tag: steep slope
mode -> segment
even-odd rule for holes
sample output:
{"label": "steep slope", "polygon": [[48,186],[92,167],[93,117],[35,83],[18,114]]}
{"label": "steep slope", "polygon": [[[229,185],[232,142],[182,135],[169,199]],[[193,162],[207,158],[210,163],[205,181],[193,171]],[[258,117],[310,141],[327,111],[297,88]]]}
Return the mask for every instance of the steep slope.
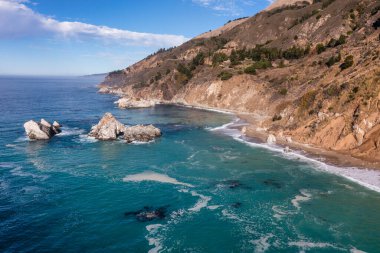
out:
{"label": "steep slope", "polygon": [[251,133],[258,130],[274,134],[279,138],[291,137],[295,141],[347,153],[367,160],[380,161],[379,133],[380,121],[380,65],[379,34],[380,2],[375,0],[315,0],[311,3],[304,1],[264,11],[250,18],[240,20],[232,26],[219,29],[216,36],[199,36],[178,47],[160,51],[153,55],[123,70],[110,73],[100,87],[102,92],[116,93],[126,96],[155,100],[162,102],[179,103],[232,110],[237,112],[250,114],[248,118],[252,124]]}
{"label": "steep slope", "polygon": [[278,1],[274,1],[266,10],[272,10],[277,8],[281,8],[282,7],[294,5],[300,2],[307,2],[308,4],[312,4],[313,1],[311,0],[276,0]]}

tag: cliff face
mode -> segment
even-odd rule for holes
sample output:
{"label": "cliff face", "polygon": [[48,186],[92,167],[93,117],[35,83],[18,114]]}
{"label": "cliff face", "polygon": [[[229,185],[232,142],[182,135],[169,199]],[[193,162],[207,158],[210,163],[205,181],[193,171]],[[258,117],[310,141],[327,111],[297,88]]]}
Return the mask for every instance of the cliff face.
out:
{"label": "cliff face", "polygon": [[101,85],[101,91],[120,94],[124,96],[232,110],[243,113],[250,113],[250,122],[258,129],[281,136],[290,136],[295,141],[312,144],[320,147],[349,153],[357,157],[380,161],[380,44],[379,32],[380,4],[378,0],[316,0],[312,2],[304,1],[291,5],[279,5],[262,12],[250,18],[233,21],[217,31],[198,36],[178,47],[161,51],[121,71],[110,73]]}

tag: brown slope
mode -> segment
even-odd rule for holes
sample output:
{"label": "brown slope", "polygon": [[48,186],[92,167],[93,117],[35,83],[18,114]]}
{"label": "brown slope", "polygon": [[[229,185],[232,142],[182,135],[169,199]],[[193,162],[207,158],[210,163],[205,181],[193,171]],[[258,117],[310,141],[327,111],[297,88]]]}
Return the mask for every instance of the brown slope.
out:
{"label": "brown slope", "polygon": [[[176,48],[161,52],[139,62],[120,72],[110,74],[102,85],[106,91],[122,93],[127,96],[140,97],[147,99],[156,99],[168,102],[180,102],[193,105],[219,108],[251,113],[255,128],[259,127],[279,136],[288,136],[299,142],[312,144],[323,148],[346,152],[365,159],[380,160],[380,147],[368,143],[377,143],[378,131],[372,131],[380,124],[380,87],[379,30],[372,26],[380,17],[379,8],[380,2],[373,0],[321,0],[314,3],[280,8],[262,12],[229,29],[224,29],[219,36],[208,38],[195,38]],[[232,66],[229,59],[212,65],[212,58],[224,52],[229,58],[232,50],[251,49],[258,45],[272,51],[282,50],[281,56],[269,59],[272,67],[257,70],[257,75],[244,74],[244,69],[253,63],[252,53]],[[328,47],[319,55],[316,48],[318,43],[328,44],[331,39],[337,39],[342,35],[346,36],[345,43]],[[348,55],[353,55],[353,65],[343,70],[339,67]],[[203,63],[195,66],[191,63],[200,51],[206,56]],[[180,63],[189,68],[194,66],[189,76],[177,70]],[[341,54],[341,59],[330,67],[326,66],[326,61]],[[304,55],[293,57],[295,51],[309,47],[310,51]],[[223,71],[233,75],[229,80],[221,80],[219,76]],[[287,55],[282,52],[294,46],[297,47]]]}

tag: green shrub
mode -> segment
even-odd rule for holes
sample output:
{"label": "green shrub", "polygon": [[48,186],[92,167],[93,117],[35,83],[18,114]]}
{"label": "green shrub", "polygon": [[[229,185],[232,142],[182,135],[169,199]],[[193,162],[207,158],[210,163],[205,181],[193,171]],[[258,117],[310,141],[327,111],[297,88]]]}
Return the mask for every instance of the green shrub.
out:
{"label": "green shrub", "polygon": [[286,59],[290,60],[291,59],[297,59],[301,58],[306,55],[310,52],[310,46],[308,46],[305,48],[300,47],[296,46],[294,46],[290,48],[284,51],[283,50],[282,56]]}
{"label": "green shrub", "polygon": [[228,60],[228,56],[226,54],[222,53],[216,53],[213,55],[212,62],[214,66],[215,66],[227,60]]}
{"label": "green shrub", "polygon": [[325,95],[329,96],[330,97],[339,96],[341,91],[340,88],[335,85],[332,85],[330,86],[324,91]]}
{"label": "green shrub", "polygon": [[266,60],[261,60],[259,61],[258,61],[252,64],[252,66],[256,69],[266,69],[270,67],[272,67],[272,65],[270,61]]}
{"label": "green shrub", "polygon": [[320,54],[326,50],[326,48],[324,44],[320,43],[318,45],[317,43],[316,49],[318,54]]}
{"label": "green shrub", "polygon": [[178,72],[186,76],[188,80],[192,78],[192,72],[184,65],[180,63],[181,64],[178,64],[177,68]]}
{"label": "green shrub", "polygon": [[341,36],[337,39],[339,40],[331,39],[328,45],[328,47],[336,47],[340,45],[342,45],[346,43],[346,38],[348,38],[344,35],[339,35]]}
{"label": "green shrub", "polygon": [[340,66],[341,70],[344,70],[352,66],[353,66],[354,62],[354,57],[351,55],[350,55],[346,57],[344,61]]}
{"label": "green shrub", "polygon": [[282,88],[281,90],[280,88],[279,94],[283,95],[283,96],[287,95],[288,91],[286,88]]}
{"label": "green shrub", "polygon": [[202,65],[204,64],[205,56],[203,52],[199,52],[193,59],[190,65],[190,69],[193,69],[194,70],[197,66]]}
{"label": "green shrub", "polygon": [[161,73],[159,72],[158,71],[155,77],[155,81],[157,81],[161,79],[162,77]]}
{"label": "green shrub", "polygon": [[241,58],[237,52],[238,51],[232,50],[230,57],[231,67],[241,64],[240,59],[241,61],[240,57]]}
{"label": "green shrub", "polygon": [[313,104],[315,100],[317,93],[316,91],[310,91],[306,93],[300,98],[299,106],[302,111],[303,111],[310,108]]}
{"label": "green shrub", "polygon": [[334,65],[336,63],[341,61],[341,55],[340,53],[336,56],[331,56],[326,63],[327,66],[330,67]]}
{"label": "green shrub", "polygon": [[228,79],[232,78],[233,74],[229,72],[223,71],[217,76],[221,78],[221,80],[225,81],[226,80],[230,80]]}
{"label": "green shrub", "polygon": [[111,75],[115,75],[122,74],[125,72],[122,70],[117,70],[113,71],[109,73]]}
{"label": "green shrub", "polygon": [[254,66],[252,65],[244,69],[244,73],[252,75],[256,75],[256,70]]}

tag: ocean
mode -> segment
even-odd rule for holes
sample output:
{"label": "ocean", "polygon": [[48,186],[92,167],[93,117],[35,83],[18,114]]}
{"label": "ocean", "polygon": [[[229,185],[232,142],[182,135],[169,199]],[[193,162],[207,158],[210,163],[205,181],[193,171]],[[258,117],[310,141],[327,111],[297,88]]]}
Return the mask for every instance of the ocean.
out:
{"label": "ocean", "polygon": [[[302,154],[284,154],[278,147],[246,143],[235,130],[228,128],[228,123],[236,120],[233,115],[169,105],[159,105],[153,108],[121,110],[114,105],[115,96],[97,94],[96,85],[101,81],[100,77],[0,77],[0,252],[380,252],[380,194],[376,185],[371,184],[371,180],[379,180],[379,174],[371,171],[338,168],[305,158]],[[129,144],[122,141],[100,142],[86,136],[92,125],[96,124],[105,112],[110,112],[124,124],[153,124],[162,130],[163,136],[153,142]],[[63,125],[63,132],[49,141],[29,141],[24,134],[23,123],[31,119],[39,121],[40,117],[52,122],[56,120]],[[144,220],[144,212],[159,212],[159,217]]]}

